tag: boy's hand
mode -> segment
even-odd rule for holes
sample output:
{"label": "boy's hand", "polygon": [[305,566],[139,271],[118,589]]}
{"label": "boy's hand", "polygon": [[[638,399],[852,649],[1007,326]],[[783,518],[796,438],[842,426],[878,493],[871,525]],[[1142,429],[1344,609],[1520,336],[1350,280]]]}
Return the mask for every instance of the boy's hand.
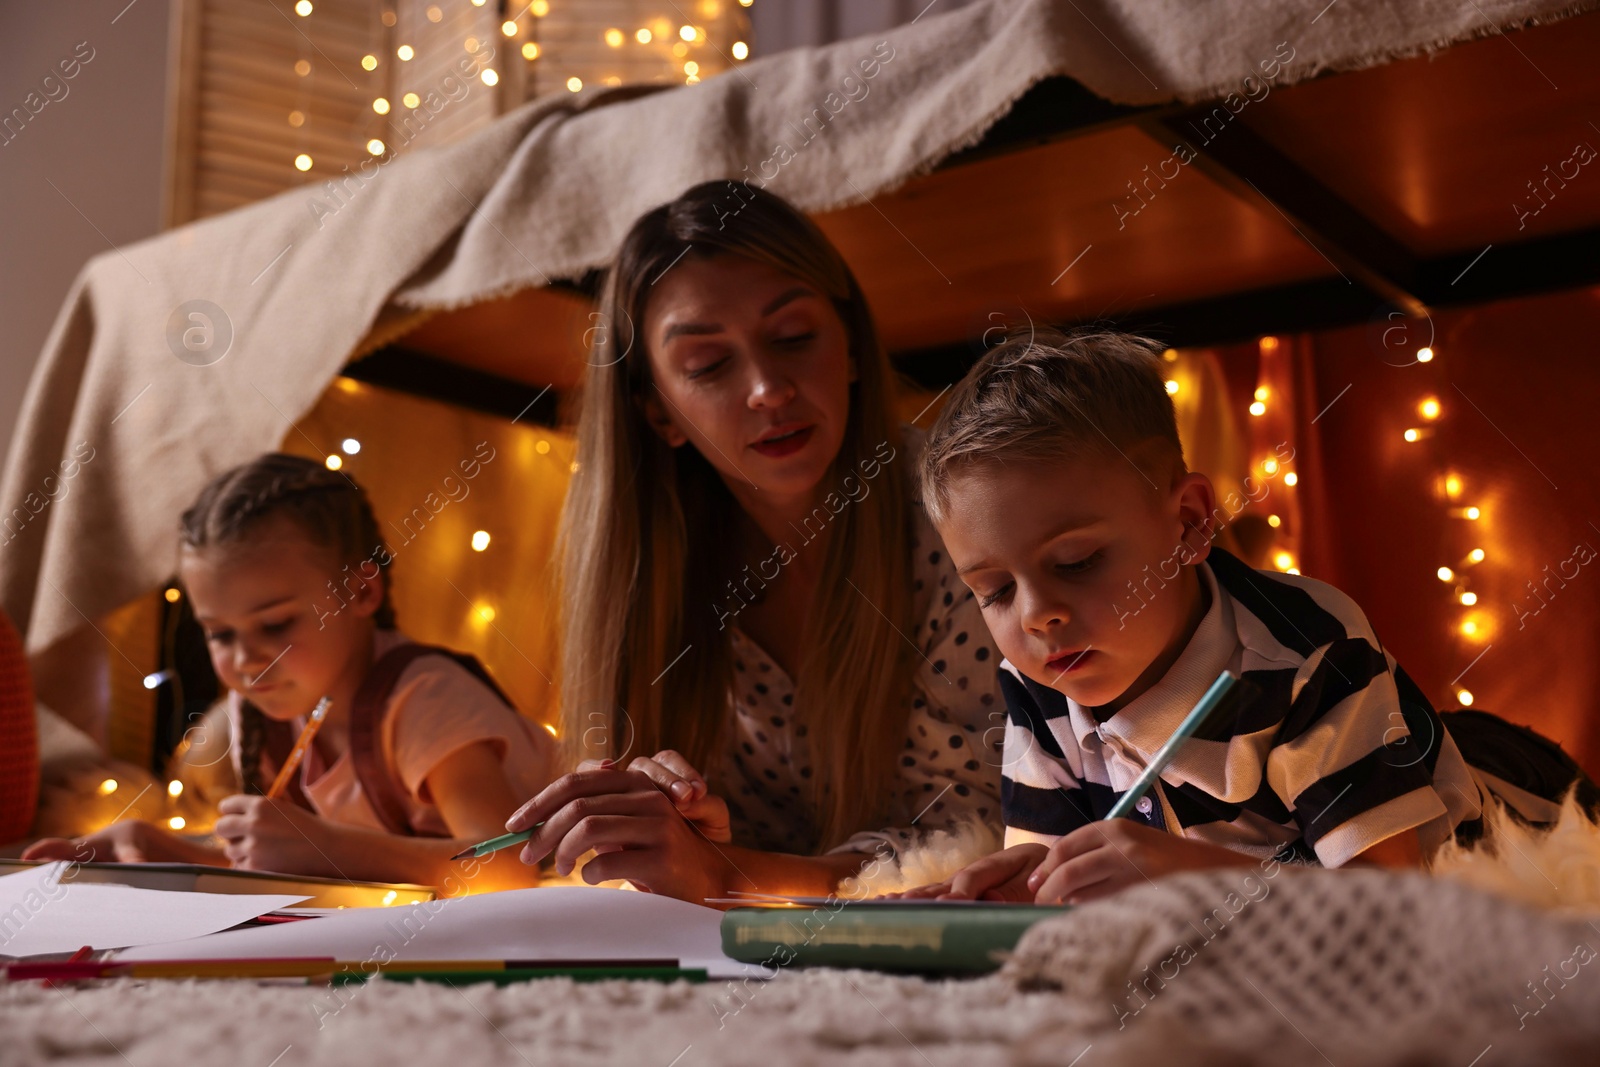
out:
{"label": "boy's hand", "polygon": [[1028,876],[1046,856],[1046,846],[1038,843],[1020,844],[985,857],[969,865],[947,881],[917,888],[889,896],[901,899],[981,900],[1007,902],[1025,902],[1034,898],[1027,884]]}
{"label": "boy's hand", "polygon": [[1180,871],[1256,865],[1257,861],[1247,855],[1218,846],[1196,842],[1140,823],[1121,818],[1109,822],[1101,821],[1078,828],[1050,845],[1047,856],[1027,876],[1027,886],[1036,904],[1069,903],[1076,904],[1107,896],[1127,887]]}

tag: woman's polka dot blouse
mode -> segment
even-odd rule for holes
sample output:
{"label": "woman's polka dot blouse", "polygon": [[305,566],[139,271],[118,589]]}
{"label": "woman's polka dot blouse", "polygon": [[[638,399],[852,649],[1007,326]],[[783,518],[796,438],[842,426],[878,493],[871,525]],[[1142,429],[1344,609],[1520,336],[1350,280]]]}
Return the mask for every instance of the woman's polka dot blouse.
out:
{"label": "woman's polka dot blouse", "polygon": [[[915,674],[907,733],[898,758],[899,776],[890,809],[891,826],[861,831],[833,851],[874,852],[883,843],[896,850],[912,842],[919,833],[949,828],[968,816],[1000,826],[999,780],[1005,711],[998,684],[999,657],[972,593],[958,578],[938,535],[920,504],[914,504],[914,601],[919,622],[911,636],[923,658]],[[735,624],[731,628],[735,675],[723,768],[710,772],[712,785],[729,803],[736,843],[766,850],[805,853],[814,848],[810,780],[812,776],[808,724],[793,721],[794,684],[780,666]]]}

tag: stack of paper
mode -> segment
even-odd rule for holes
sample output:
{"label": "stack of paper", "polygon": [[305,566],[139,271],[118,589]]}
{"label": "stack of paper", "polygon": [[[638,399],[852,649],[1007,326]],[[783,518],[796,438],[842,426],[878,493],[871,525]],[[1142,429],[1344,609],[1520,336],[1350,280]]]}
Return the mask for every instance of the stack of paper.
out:
{"label": "stack of paper", "polygon": [[69,864],[59,862],[0,877],[0,956],[19,957],[73,952],[85,946],[99,950],[166,942],[215,933],[303,900],[303,895],[230,895],[152,890],[101,884],[80,884],[62,880]]}

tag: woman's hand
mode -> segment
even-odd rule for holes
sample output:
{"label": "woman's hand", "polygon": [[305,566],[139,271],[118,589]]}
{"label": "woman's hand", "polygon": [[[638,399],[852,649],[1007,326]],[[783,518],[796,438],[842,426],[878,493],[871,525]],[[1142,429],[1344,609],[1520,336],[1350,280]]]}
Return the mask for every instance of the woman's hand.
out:
{"label": "woman's hand", "polygon": [[1141,823],[1121,818],[1082,826],[1052,843],[1045,858],[1031,872],[1026,883],[1037,904],[1080,903],[1106,896],[1125,888],[1180,871],[1257,865],[1257,859],[1219,846],[1193,841]]}
{"label": "woman's hand", "polygon": [[553,853],[557,873],[568,874],[584,854],[592,850],[599,853],[583,867],[583,879],[590,884],[624,878],[639,888],[699,904],[707,898],[726,896],[734,867],[719,843],[709,840],[647,772],[596,765],[562,776],[516,812],[506,824],[508,831],[522,831],[542,822],[521,852],[522,862],[534,865]]}
{"label": "woman's hand", "polygon": [[991,854],[969,865],[947,881],[917,888],[889,896],[904,899],[980,900],[1010,902],[1025,902],[1035,899],[1027,884],[1028,877],[1046,856],[1047,849],[1043,844],[1025,843]]}
{"label": "woman's hand", "polygon": [[[668,749],[657,753],[653,758],[637,757],[629,763],[628,770],[644,774],[672,799],[681,814],[692,822],[708,840],[721,844],[731,843],[732,838],[730,817],[726,802],[721,798],[709,793],[709,787],[702,775],[678,752]],[[610,769],[616,765],[610,760],[585,760],[578,767],[579,771]]]}
{"label": "woman's hand", "polygon": [[330,856],[338,849],[338,829],[327,821],[289,801],[254,795],[240,794],[224,798],[219,805],[220,816],[213,832],[224,844],[225,856],[236,868],[333,877],[345,876]]}

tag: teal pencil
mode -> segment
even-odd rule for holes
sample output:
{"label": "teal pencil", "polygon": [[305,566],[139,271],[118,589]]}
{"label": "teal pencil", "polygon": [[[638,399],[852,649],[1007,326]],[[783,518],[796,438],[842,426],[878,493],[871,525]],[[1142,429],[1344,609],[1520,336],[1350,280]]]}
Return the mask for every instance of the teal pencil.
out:
{"label": "teal pencil", "polygon": [[1119,799],[1104,819],[1108,821],[1127,816],[1153,785],[1169,762],[1217,708],[1222,699],[1238,680],[1230,671],[1224,670],[1153,758],[1145,770],[1128,790]]}
{"label": "teal pencil", "polygon": [[451,860],[458,860],[470,857],[480,857],[505,848],[525,842],[531,838],[532,832],[544,824],[541,822],[526,830],[507,834],[487,840],[471,847],[453,856]]}

